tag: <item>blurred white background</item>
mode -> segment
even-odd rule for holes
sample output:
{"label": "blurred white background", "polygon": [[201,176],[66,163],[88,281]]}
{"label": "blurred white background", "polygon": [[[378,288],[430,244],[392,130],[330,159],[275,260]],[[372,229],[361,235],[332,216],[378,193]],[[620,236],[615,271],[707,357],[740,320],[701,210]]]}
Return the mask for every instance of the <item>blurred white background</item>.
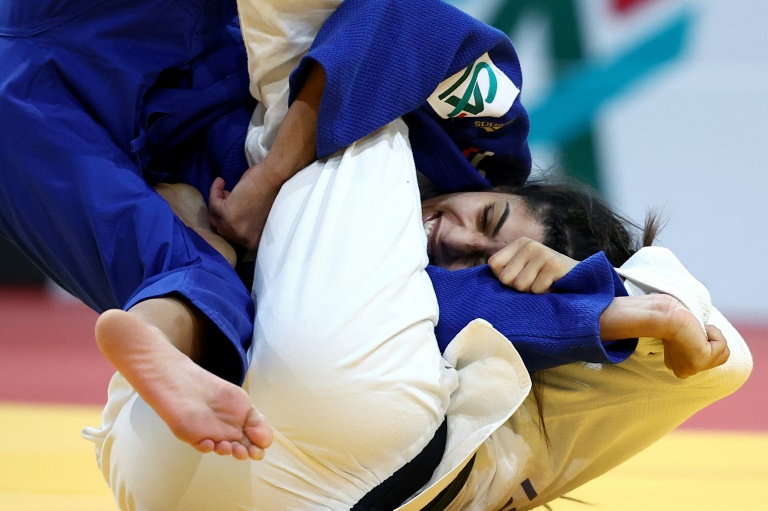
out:
{"label": "blurred white background", "polygon": [[672,248],[690,271],[708,286],[715,304],[733,321],[768,323],[768,277],[760,265],[768,251],[768,29],[768,2],[759,0],[474,0],[456,0],[452,3],[509,34],[520,56],[524,76],[523,101],[531,114],[534,163],[544,168],[559,166],[597,186],[618,209],[640,222],[649,208],[661,209],[668,222],[657,243]]}

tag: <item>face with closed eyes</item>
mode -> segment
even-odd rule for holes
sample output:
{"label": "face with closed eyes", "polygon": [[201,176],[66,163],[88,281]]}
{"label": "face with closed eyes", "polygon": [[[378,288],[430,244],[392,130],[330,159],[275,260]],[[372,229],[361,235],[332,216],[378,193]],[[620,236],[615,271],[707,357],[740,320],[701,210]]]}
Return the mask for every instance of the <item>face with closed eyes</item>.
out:
{"label": "face with closed eyes", "polygon": [[422,218],[428,241],[427,250],[431,264],[454,270],[486,264],[489,257],[508,244],[521,237],[526,237],[542,242],[544,237],[544,227],[531,215],[522,198],[508,193],[494,192],[465,192],[438,196],[422,202]]}

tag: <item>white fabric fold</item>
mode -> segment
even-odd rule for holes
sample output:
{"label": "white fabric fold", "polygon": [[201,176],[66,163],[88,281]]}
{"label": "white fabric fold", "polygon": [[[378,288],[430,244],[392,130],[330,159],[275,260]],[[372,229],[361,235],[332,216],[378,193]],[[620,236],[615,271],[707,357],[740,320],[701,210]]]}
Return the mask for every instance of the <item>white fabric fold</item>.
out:
{"label": "white fabric fold", "polygon": [[711,296],[706,287],[693,277],[677,258],[668,248],[652,246],[642,248],[621,266],[616,270],[618,274],[626,279],[625,286],[631,295],[635,295],[661,293],[673,296],[694,314],[703,328],[708,323],[712,308]]}
{"label": "white fabric fold", "polygon": [[458,473],[463,469],[480,446],[503,424],[508,420],[524,401],[531,389],[531,380],[520,356],[507,339],[484,320],[476,319],[464,328],[449,345],[443,356],[458,371],[459,387],[453,392],[447,414],[448,428],[448,439],[443,459],[428,483],[416,496],[397,510],[401,511],[421,510],[455,479]]}

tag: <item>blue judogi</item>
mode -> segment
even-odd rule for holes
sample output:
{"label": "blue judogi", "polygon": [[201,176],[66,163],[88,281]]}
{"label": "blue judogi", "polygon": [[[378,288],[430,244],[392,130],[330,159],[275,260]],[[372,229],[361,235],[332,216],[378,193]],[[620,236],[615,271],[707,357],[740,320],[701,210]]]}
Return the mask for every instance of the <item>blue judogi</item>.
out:
{"label": "blue judogi", "polygon": [[[234,382],[244,377],[254,309],[247,289],[220,255],[180,222],[151,186],[162,181],[184,181],[197,187],[206,197],[214,176],[235,184],[246,167],[242,147],[253,103],[249,96],[245,52],[234,17],[236,4],[230,0],[75,0],[38,2],[7,0],[0,14],[0,229],[55,281],[97,311],[129,307],[148,298],[172,295],[185,298],[213,321],[225,338],[212,341],[204,367]],[[522,183],[530,171],[530,153],[527,145],[528,119],[518,96],[507,112],[491,119],[461,115],[460,108],[480,108],[474,89],[453,101],[458,115],[440,115],[426,100],[446,78],[474,65],[484,52],[520,88],[519,62],[506,36],[437,0],[347,0],[321,31],[312,50],[292,78],[293,88],[299,87],[308,62],[315,60],[325,67],[327,80],[318,129],[318,156],[326,156],[400,116],[407,114],[417,166],[445,191],[480,189],[502,183]],[[442,314],[436,333],[442,348],[471,318],[484,317],[516,343],[523,317],[529,343],[545,347],[520,350],[530,368],[541,368],[578,359],[617,361],[631,352],[628,348],[604,352],[596,320],[618,290],[610,266],[591,263],[585,267],[601,272],[598,280],[577,281],[551,306],[562,314],[541,318],[541,299],[502,288],[486,268],[454,273],[430,267]],[[541,343],[542,337],[577,340],[573,343]],[[581,314],[585,320],[575,323],[572,314]],[[491,96],[481,91],[482,102]]]}
{"label": "blue judogi", "polygon": [[253,311],[250,293],[224,259],[174,216],[166,202],[149,186],[162,179],[191,181],[206,192],[215,175],[240,174],[247,168],[241,147],[252,105],[248,100],[245,56],[237,27],[228,26],[236,13],[234,0],[52,0],[48,1],[6,0],[0,10],[0,207],[0,232],[20,247],[45,273],[96,311],[128,307],[147,298],[171,295],[185,298],[209,317],[229,341],[214,340],[205,367],[230,380],[238,381],[245,375],[245,351],[251,339]]}
{"label": "blue judogi", "polygon": [[[330,155],[402,115],[408,123],[416,167],[444,192],[478,190],[499,185],[517,186],[525,182],[531,172],[531,156],[527,141],[530,125],[527,113],[521,102],[522,74],[517,54],[506,35],[440,0],[345,0],[329,18],[319,32],[309,52],[291,76],[291,101],[301,88],[312,63],[317,63],[325,69],[326,84],[319,112],[317,136],[318,157]],[[501,82],[509,80],[519,90],[510,106],[495,112],[490,106],[503,99]],[[477,79],[484,76],[493,83],[483,90]],[[477,59],[486,53],[496,69]],[[438,114],[436,102],[448,107],[448,111]],[[461,75],[439,88],[440,84],[455,74]]]}
{"label": "blue judogi", "polygon": [[601,251],[581,262],[565,276],[553,284],[551,292],[541,295],[522,294],[502,284],[487,265],[452,272],[436,266],[428,266],[427,271],[434,286],[439,305],[439,320],[435,332],[441,352],[445,350],[449,342],[472,320],[479,318],[487,320],[515,346],[530,373],[574,362],[617,363],[627,359],[635,350],[638,339],[629,339],[605,343],[600,342],[599,327],[600,315],[615,297],[628,295],[621,280],[615,271]]}

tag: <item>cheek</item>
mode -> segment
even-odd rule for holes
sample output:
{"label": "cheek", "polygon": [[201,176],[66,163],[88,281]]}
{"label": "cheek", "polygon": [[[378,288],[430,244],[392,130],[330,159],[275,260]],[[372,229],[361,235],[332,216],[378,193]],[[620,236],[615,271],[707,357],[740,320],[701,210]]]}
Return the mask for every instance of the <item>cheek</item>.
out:
{"label": "cheek", "polygon": [[526,215],[521,215],[509,219],[509,228],[503,237],[505,244],[510,244],[516,240],[525,237],[541,243],[544,241],[544,230],[543,226]]}
{"label": "cheek", "polygon": [[473,226],[477,225],[479,220],[482,216],[483,208],[485,204],[479,201],[466,200],[462,198],[457,198],[456,200],[448,201],[444,204],[445,210],[455,217],[460,225]]}
{"label": "cheek", "polygon": [[438,198],[433,198],[422,201],[422,212],[434,212],[443,209],[443,201]]}

